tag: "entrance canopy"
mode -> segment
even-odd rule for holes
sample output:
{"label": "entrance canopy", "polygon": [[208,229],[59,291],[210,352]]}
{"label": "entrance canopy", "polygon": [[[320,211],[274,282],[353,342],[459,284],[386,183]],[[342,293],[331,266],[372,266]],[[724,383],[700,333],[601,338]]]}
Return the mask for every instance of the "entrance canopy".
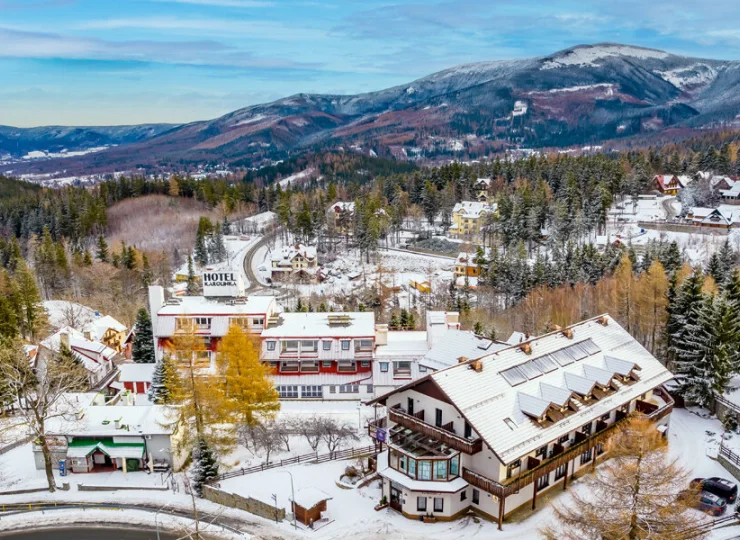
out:
{"label": "entrance canopy", "polygon": [[88,456],[97,450],[99,450],[111,458],[127,458],[142,459],[144,455],[144,443],[115,443],[111,441],[101,441],[89,439],[75,439],[68,444],[67,457],[72,458],[82,458]]}

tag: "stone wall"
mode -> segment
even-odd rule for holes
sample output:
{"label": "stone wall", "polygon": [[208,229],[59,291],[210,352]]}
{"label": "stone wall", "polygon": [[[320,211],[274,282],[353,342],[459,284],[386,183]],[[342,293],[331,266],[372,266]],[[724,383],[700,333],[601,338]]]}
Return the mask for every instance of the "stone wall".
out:
{"label": "stone wall", "polygon": [[[276,507],[250,497],[245,497],[235,494],[226,492],[211,486],[205,485],[203,488],[203,494],[206,499],[221,505],[239,509],[264,518],[272,520],[276,519]],[[286,516],[286,512],[284,508],[277,508],[277,517],[278,521],[284,520]]]}
{"label": "stone wall", "polygon": [[740,481],[740,467],[728,460],[727,458],[720,454],[717,460],[736,480]]}

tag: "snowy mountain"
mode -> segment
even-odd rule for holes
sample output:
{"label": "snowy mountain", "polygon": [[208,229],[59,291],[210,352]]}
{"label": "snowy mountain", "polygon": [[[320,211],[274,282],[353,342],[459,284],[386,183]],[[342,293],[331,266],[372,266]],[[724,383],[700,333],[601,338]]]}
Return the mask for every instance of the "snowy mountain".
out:
{"label": "snowy mountain", "polygon": [[[737,122],[740,112],[740,62],[687,58],[652,49],[607,43],[572,47],[549,56],[520,60],[476,63],[454,67],[406,84],[377,92],[355,95],[322,95],[298,94],[275,102],[247,107],[211,121],[190,123],[140,141],[65,162],[68,166],[121,169],[134,163],[155,164],[164,160],[196,161],[219,160],[238,165],[251,165],[306,149],[344,148],[373,155],[409,158],[423,154],[428,157],[477,156],[493,150],[514,145],[529,147],[592,144],[605,140],[660,133],[671,128],[691,129]],[[39,168],[50,166],[50,162],[33,165]]]}

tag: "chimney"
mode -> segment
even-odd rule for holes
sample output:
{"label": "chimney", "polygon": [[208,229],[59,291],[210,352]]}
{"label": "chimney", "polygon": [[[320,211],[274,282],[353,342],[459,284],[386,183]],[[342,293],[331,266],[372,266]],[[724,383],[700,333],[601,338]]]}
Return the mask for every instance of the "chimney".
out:
{"label": "chimney", "polygon": [[469,359],[468,357],[462,356],[457,359],[458,363],[463,363],[468,361]]}
{"label": "chimney", "polygon": [[603,326],[607,326],[608,324],[608,319],[606,316],[602,316],[598,318],[597,322]]}
{"label": "chimney", "polygon": [[483,369],[483,365],[481,361],[479,360],[474,360],[470,365],[473,370],[478,373],[482,371]]}
{"label": "chimney", "polygon": [[375,345],[387,345],[388,341],[388,324],[375,324]]}
{"label": "chimney", "polygon": [[520,344],[519,347],[525,354],[530,355],[532,352],[531,344],[527,341]]}
{"label": "chimney", "polygon": [[573,332],[571,329],[567,328],[563,330],[562,329],[562,333],[566,338],[571,339],[573,338]]}
{"label": "chimney", "polygon": [[68,331],[63,331],[65,332],[60,333],[60,345],[66,347],[66,348],[70,348],[70,337]]}

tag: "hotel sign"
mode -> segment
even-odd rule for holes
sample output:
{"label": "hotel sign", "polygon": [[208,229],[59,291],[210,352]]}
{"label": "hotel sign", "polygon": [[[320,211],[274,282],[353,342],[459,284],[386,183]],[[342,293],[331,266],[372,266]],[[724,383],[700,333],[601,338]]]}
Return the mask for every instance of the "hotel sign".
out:
{"label": "hotel sign", "polygon": [[216,271],[207,270],[201,275],[201,280],[203,287],[203,294],[207,297],[234,297],[243,296],[245,288],[240,275],[236,272],[225,270]]}

